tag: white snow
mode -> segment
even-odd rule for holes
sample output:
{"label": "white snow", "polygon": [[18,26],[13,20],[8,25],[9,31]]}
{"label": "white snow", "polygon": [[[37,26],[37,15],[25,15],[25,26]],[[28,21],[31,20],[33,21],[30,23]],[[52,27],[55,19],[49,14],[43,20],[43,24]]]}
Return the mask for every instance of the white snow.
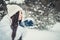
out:
{"label": "white snow", "polygon": [[[22,27],[18,26],[17,34],[15,40],[18,40],[19,37],[22,35],[24,37],[22,38],[23,40],[60,40],[60,26],[59,25],[60,25],[60,23],[56,23],[53,28],[51,29],[52,31],[46,31],[46,30],[36,30],[36,29],[28,29],[28,28],[22,28]],[[0,40],[11,40],[11,32],[13,31],[11,29],[9,25],[7,25],[8,24],[8,21],[6,20],[7,18],[5,17],[5,19],[3,21],[5,21],[6,23],[2,23],[2,24],[0,23],[1,25],[0,25]],[[3,24],[5,24],[4,26]],[[7,24],[6,23],[7,23]]]}
{"label": "white snow", "polygon": [[54,32],[43,30],[45,31],[41,31],[33,29],[28,29],[26,34],[23,38],[23,40],[60,40],[60,33],[58,32]]}
{"label": "white snow", "polygon": [[16,3],[20,4],[18,3],[23,3],[25,1],[23,0],[10,0],[10,2]]}
{"label": "white snow", "polygon": [[53,28],[50,29],[57,32],[60,32],[60,23],[58,21],[53,27]]}
{"label": "white snow", "polygon": [[[48,31],[44,30],[39,30],[33,29],[23,28],[19,26],[18,27],[18,28],[15,40],[19,40],[18,39],[22,34],[23,38],[21,39],[26,40],[60,40],[60,23],[57,22],[54,26],[53,28]],[[9,22],[10,24],[8,16],[5,16],[1,22],[0,23],[0,40],[11,40],[11,35],[12,31],[10,27],[10,26]],[[52,30],[52,31],[51,32],[51,30]]]}
{"label": "white snow", "polygon": [[60,40],[60,23],[58,22],[53,26],[54,27],[48,30],[50,31],[45,30],[41,30],[31,29],[27,29],[26,28],[27,32],[25,36],[24,38],[23,36],[23,40]]}

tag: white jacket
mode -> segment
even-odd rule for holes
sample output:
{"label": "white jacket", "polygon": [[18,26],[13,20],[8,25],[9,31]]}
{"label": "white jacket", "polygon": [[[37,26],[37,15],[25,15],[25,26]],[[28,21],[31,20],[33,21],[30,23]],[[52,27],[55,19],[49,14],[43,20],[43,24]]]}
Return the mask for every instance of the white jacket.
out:
{"label": "white jacket", "polygon": [[[16,5],[7,5],[8,13],[8,14],[4,16],[2,20],[0,22],[0,40],[11,40],[11,35],[12,31],[10,27],[10,26],[12,22],[11,18],[10,17],[14,15],[16,12],[21,10],[24,16],[26,14],[24,13],[22,8]],[[17,32],[15,40],[18,40],[20,36],[21,36],[23,32],[25,32],[24,28],[23,28],[19,26],[18,27]]]}

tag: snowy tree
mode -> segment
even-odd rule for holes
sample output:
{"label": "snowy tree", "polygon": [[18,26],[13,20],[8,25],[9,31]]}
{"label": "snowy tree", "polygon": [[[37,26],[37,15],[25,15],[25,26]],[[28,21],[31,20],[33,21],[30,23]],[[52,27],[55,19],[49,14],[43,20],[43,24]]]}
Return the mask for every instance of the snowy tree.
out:
{"label": "snowy tree", "polygon": [[0,19],[1,21],[2,17],[5,17],[3,16],[7,14],[7,12],[6,14],[7,10],[6,4],[4,0],[0,0]]}
{"label": "snowy tree", "polygon": [[[21,5],[25,5],[21,7],[23,8],[27,11],[26,12],[29,16],[34,18],[36,22],[35,22],[37,27],[40,29],[45,29],[52,28],[51,25],[53,25],[57,22],[56,21],[54,17],[56,16],[54,16],[56,12],[57,14],[57,11],[55,10],[56,9],[48,6],[47,5],[49,5],[47,2],[46,6],[43,4],[42,0],[25,0],[25,3]],[[48,26],[49,26],[49,27],[48,28]]]}

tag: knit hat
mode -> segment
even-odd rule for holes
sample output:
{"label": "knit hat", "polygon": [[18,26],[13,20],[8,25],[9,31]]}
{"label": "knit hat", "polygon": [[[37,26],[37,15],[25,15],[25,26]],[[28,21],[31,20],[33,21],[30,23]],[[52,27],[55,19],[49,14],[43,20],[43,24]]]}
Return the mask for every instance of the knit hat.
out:
{"label": "knit hat", "polygon": [[25,17],[25,12],[24,11],[20,6],[16,5],[7,5],[8,15],[9,17],[13,16],[16,12],[21,11],[22,11],[22,13]]}

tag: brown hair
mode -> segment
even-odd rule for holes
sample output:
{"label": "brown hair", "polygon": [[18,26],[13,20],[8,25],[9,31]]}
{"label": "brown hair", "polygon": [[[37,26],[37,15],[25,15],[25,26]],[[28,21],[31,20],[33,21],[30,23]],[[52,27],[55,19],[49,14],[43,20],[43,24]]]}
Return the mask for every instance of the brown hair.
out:
{"label": "brown hair", "polygon": [[11,17],[12,21],[11,27],[12,31],[12,40],[14,40],[14,38],[15,38],[18,25],[18,22],[19,12],[19,11],[15,13],[17,14],[15,14]]}

